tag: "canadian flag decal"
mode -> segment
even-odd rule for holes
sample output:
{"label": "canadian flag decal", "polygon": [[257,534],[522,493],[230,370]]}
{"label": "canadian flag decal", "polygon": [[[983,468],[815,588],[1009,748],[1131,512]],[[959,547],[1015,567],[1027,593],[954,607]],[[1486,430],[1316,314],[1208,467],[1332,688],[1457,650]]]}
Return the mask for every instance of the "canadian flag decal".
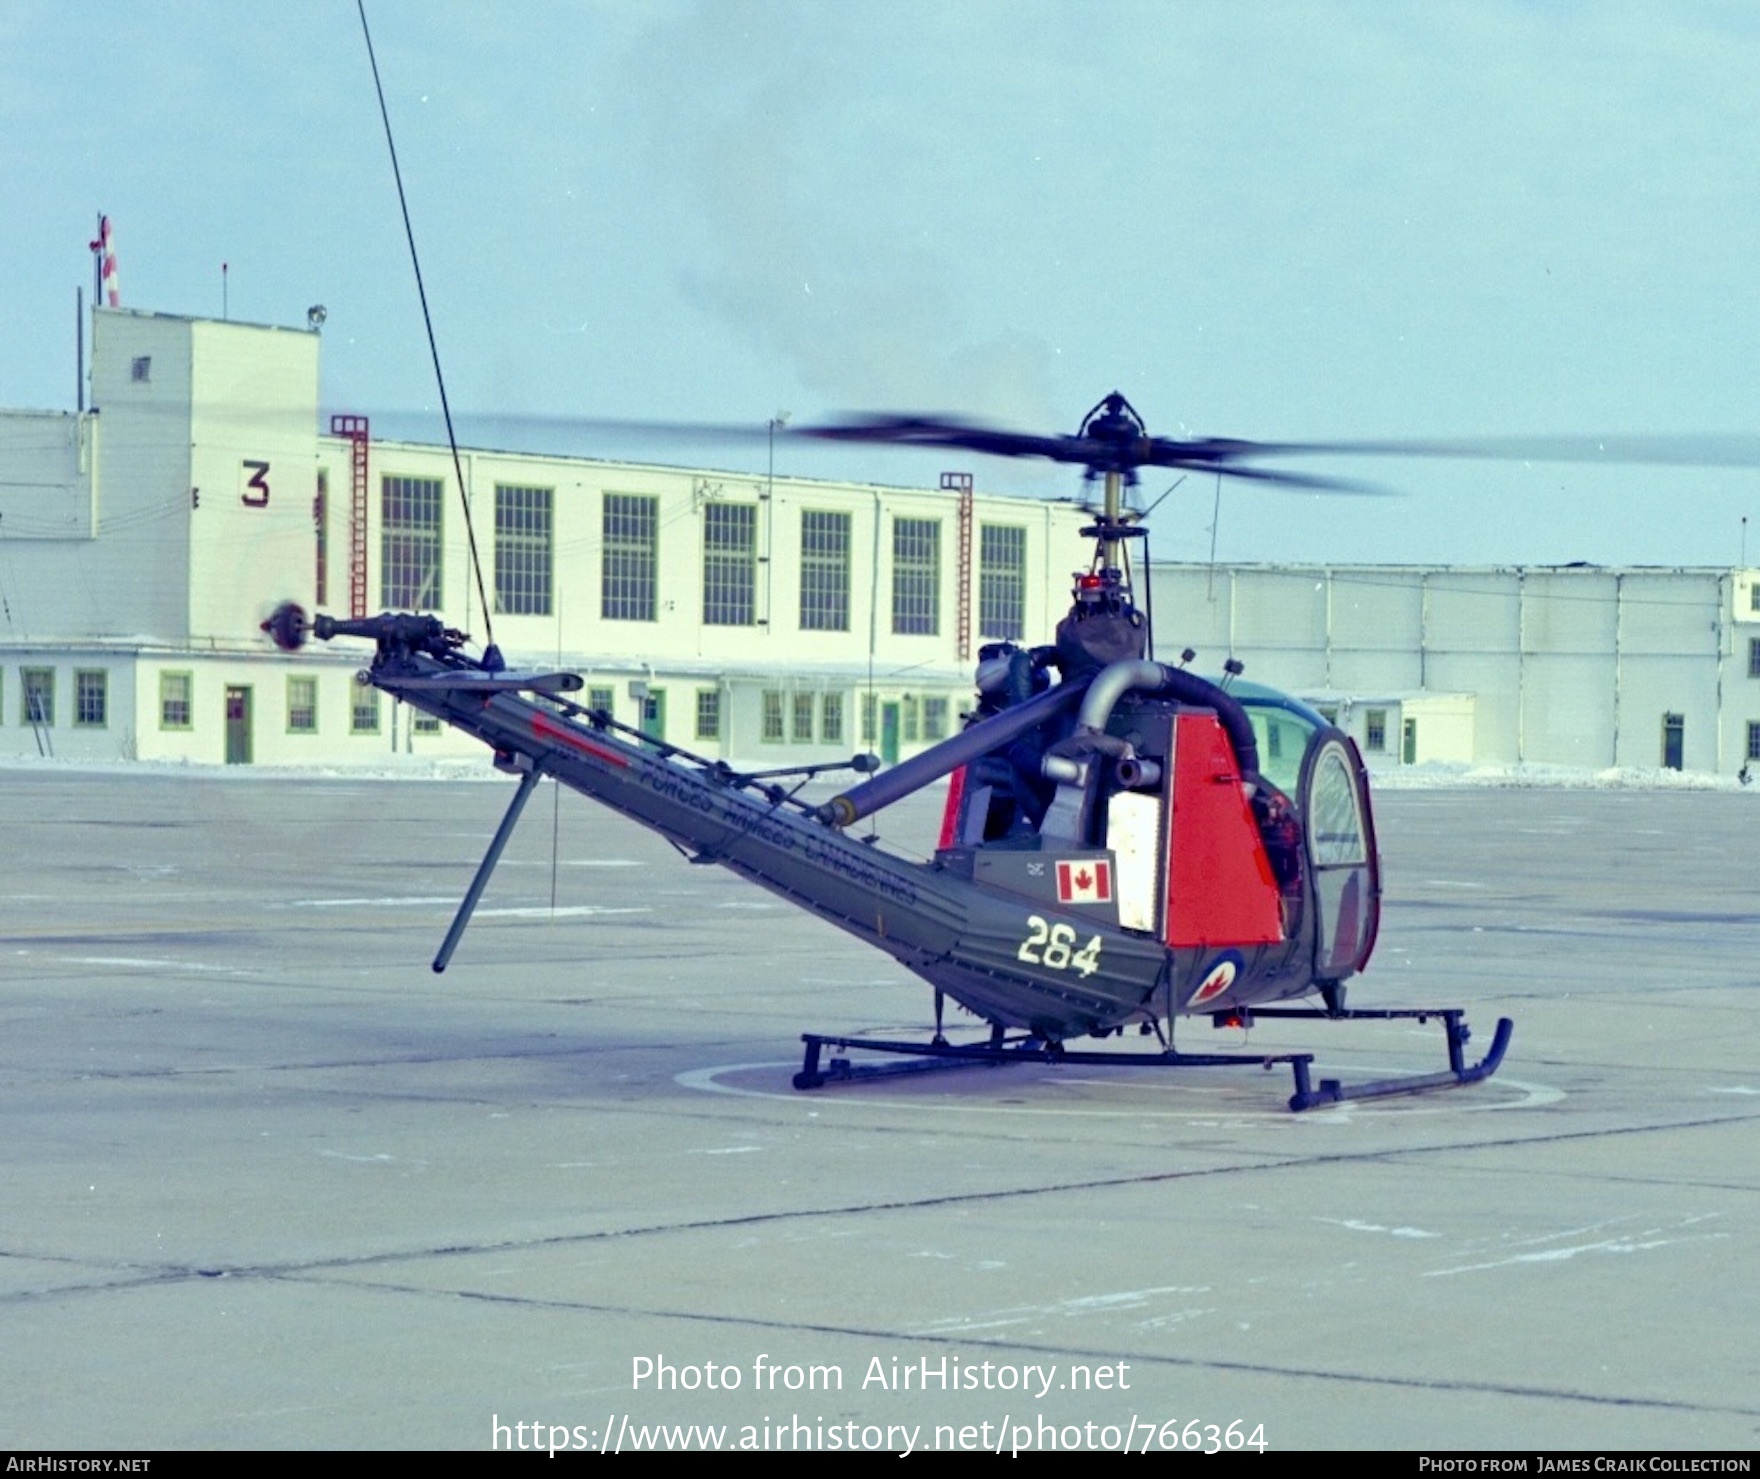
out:
{"label": "canadian flag decal", "polygon": [[1058,861],[1057,866],[1058,899],[1060,903],[1108,903],[1113,898],[1110,860],[1090,860]]}

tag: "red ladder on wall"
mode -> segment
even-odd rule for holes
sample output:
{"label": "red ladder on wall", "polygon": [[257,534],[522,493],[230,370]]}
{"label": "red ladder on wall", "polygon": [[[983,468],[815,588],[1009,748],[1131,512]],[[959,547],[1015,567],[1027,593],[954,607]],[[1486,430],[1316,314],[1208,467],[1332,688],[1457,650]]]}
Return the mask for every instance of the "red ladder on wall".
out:
{"label": "red ladder on wall", "polygon": [[351,445],[352,480],[349,543],[350,617],[356,620],[367,615],[367,544],[369,419],[364,416],[335,414],[331,417],[330,430],[332,435],[349,438]]}

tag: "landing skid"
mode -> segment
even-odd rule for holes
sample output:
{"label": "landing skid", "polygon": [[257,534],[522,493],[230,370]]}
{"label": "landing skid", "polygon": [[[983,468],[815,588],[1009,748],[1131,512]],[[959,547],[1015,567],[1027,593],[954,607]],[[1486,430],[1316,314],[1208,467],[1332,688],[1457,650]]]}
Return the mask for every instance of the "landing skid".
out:
{"label": "landing skid", "polygon": [[1465,1048],[1472,1035],[1462,1009],[1345,1009],[1341,1006],[1332,1010],[1292,1008],[1259,1008],[1237,1013],[1243,1027],[1257,1017],[1303,1019],[1326,1021],[1407,1019],[1423,1023],[1433,1017],[1441,1019],[1446,1030],[1449,1070],[1440,1073],[1377,1081],[1361,1085],[1345,1086],[1337,1079],[1323,1079],[1317,1092],[1309,1087],[1305,1064],[1295,1067],[1296,1090],[1289,1107],[1296,1112],[1326,1103],[1409,1094],[1478,1083],[1492,1076],[1501,1064],[1514,1031],[1512,1019],[1499,1018],[1490,1049],[1477,1064],[1466,1065]]}
{"label": "landing skid", "polygon": [[[1407,1094],[1480,1082],[1497,1072],[1514,1030],[1510,1019],[1500,1018],[1491,1047],[1481,1062],[1467,1066],[1463,1050],[1471,1035],[1461,1010],[1395,1010],[1335,1011],[1272,1008],[1229,1014],[1229,1025],[1249,1026],[1253,1016],[1322,1019],[1442,1019],[1447,1032],[1450,1067],[1446,1072],[1346,1086],[1336,1079],[1322,1079],[1317,1090],[1311,1080],[1312,1053],[1262,1054],[1192,1054],[1169,1048],[1158,1053],[1071,1049],[1030,1035],[1009,1037],[998,1029],[987,1042],[955,1044],[939,1037],[927,1042],[803,1034],[804,1065],[791,1081],[797,1090],[813,1090],[825,1085],[963,1065],[1003,1066],[1023,1062],[1108,1067],[1165,1068],[1258,1066],[1268,1071],[1278,1064],[1290,1065],[1295,1089],[1288,1106],[1297,1112],[1330,1103]],[[822,1066],[821,1056],[824,1049],[843,1054],[852,1049],[925,1061],[854,1065],[847,1056],[834,1056]]]}

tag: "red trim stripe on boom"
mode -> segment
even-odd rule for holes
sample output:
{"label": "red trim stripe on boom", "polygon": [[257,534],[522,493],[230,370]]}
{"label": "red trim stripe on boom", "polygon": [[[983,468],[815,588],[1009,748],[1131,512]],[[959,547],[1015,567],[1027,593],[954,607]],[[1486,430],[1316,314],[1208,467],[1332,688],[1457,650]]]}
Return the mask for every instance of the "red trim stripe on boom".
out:
{"label": "red trim stripe on boom", "polygon": [[554,739],[595,758],[622,768],[628,768],[629,759],[614,750],[605,748],[581,736],[571,728],[561,725],[541,713],[532,717],[532,729],[535,737]]}

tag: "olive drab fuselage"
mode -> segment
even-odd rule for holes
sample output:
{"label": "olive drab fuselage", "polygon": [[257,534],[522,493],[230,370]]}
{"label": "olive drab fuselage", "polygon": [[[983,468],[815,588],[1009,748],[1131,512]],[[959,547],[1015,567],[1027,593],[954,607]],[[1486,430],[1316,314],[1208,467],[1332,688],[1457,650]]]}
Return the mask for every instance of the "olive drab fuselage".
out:
{"label": "olive drab fuselage", "polygon": [[[951,775],[941,845],[931,861],[915,862],[853,837],[837,824],[838,806],[796,806],[720,767],[632,735],[590,709],[449,673],[465,659],[394,641],[384,643],[368,675],[376,686],[484,741],[506,769],[550,776],[665,835],[699,862],[719,864],[870,943],[987,1022],[1059,1041],[1188,1012],[1217,1012],[1295,997],[1355,973],[1372,947],[1379,891],[1364,769],[1350,741],[1300,704],[1260,689],[1237,699],[1181,673],[1178,698],[1141,684],[1123,690],[1085,754],[1046,780],[1044,756],[1084,752],[1073,707],[1100,682],[1052,686],[1019,704],[1005,704],[907,766]],[[1270,774],[1245,769],[1218,706],[1257,737]],[[938,751],[963,757],[943,766]]]}

